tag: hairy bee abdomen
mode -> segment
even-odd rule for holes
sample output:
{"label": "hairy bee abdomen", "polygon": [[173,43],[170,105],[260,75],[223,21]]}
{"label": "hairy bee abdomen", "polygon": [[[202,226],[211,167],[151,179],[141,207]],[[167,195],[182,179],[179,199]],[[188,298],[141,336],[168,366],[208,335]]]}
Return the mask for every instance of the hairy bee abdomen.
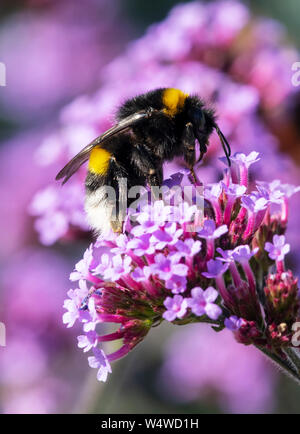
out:
{"label": "hairy bee abdomen", "polygon": [[95,173],[90,170],[88,172],[85,183],[86,190],[85,209],[87,215],[87,219],[89,224],[96,234],[100,234],[104,235],[109,233],[111,229],[115,232],[121,232],[127,209],[127,185],[131,178],[128,179],[128,171],[112,156],[109,160],[105,172],[99,173]]}
{"label": "hairy bee abdomen", "polygon": [[104,186],[106,185],[107,181],[107,176],[103,175],[95,174],[89,171],[87,175],[85,185],[86,189],[85,204],[85,210],[87,218],[88,223],[98,236],[100,233],[104,234],[109,232],[111,227],[110,223],[112,211],[112,206],[110,206]]}

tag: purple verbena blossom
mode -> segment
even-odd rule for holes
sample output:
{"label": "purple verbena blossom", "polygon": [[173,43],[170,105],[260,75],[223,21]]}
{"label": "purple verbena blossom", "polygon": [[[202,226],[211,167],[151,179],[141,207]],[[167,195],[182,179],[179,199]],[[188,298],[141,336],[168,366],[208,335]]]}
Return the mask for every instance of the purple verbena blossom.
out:
{"label": "purple verbena blossom", "polygon": [[212,220],[205,220],[204,223],[203,229],[200,230],[199,233],[200,238],[208,239],[212,239],[213,240],[218,238],[224,234],[228,231],[227,225],[223,225],[217,228],[215,222]]}
{"label": "purple verbena blossom", "polygon": [[197,316],[201,316],[206,314],[210,319],[215,320],[222,314],[222,309],[218,305],[214,303],[218,297],[218,293],[213,287],[209,287],[205,290],[199,287],[196,287],[191,290],[191,298],[187,298],[187,304],[191,309],[193,313]]}
{"label": "purple verbena blossom", "polygon": [[98,369],[97,375],[97,379],[100,381],[105,382],[107,379],[108,373],[111,373],[111,368],[109,362],[106,357],[104,351],[97,348],[93,348],[94,356],[92,356],[88,357],[89,367]]}
{"label": "purple verbena blossom", "polygon": [[266,242],[265,247],[265,249],[269,254],[270,259],[277,261],[282,261],[287,253],[289,253],[290,249],[290,245],[286,243],[285,242],[285,237],[284,235],[278,236],[280,235],[274,235],[273,238],[272,243],[270,242]]}
{"label": "purple verbena blossom", "polygon": [[224,323],[226,328],[231,331],[235,331],[239,330],[239,329],[242,325],[243,324],[243,320],[242,319],[237,317],[233,315],[225,319]]}
{"label": "purple verbena blossom", "polygon": [[205,277],[210,279],[212,278],[216,278],[224,274],[228,268],[228,263],[223,263],[217,260],[214,260],[212,259],[207,262],[207,270],[209,271],[201,273],[205,276]]}
{"label": "purple verbena blossom", "polygon": [[172,298],[168,296],[164,302],[164,304],[167,310],[163,313],[163,318],[171,322],[178,318],[180,319],[184,317],[186,313],[187,309],[187,299],[185,299],[180,295],[176,295]]}

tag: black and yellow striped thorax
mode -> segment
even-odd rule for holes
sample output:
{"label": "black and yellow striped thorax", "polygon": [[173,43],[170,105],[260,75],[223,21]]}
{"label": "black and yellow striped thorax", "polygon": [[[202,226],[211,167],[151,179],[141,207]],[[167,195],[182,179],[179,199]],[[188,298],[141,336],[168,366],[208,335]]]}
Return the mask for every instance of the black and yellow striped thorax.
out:
{"label": "black and yellow striped thorax", "polygon": [[102,176],[106,175],[106,174],[108,170],[110,160],[112,156],[110,152],[105,149],[104,149],[99,146],[98,146],[91,150],[89,161],[88,170],[93,174],[101,175]]}
{"label": "black and yellow striped thorax", "polygon": [[179,113],[183,108],[186,99],[189,95],[185,93],[178,89],[172,88],[167,88],[162,91],[162,103],[164,108],[163,109],[164,113],[172,117]]}

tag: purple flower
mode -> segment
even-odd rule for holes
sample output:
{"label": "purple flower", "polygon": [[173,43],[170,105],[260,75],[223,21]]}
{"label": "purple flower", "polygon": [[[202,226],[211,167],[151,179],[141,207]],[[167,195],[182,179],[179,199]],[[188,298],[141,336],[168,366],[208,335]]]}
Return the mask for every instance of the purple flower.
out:
{"label": "purple flower", "polygon": [[187,280],[188,279],[184,276],[180,276],[174,275],[171,279],[167,280],[165,284],[166,288],[171,290],[173,294],[177,294],[182,293],[186,290]]}
{"label": "purple flower", "polygon": [[233,250],[227,250],[225,251],[221,248],[217,248],[217,251],[220,255],[221,253],[222,258],[218,257],[219,258],[215,258],[220,261],[229,263],[233,262]]}
{"label": "purple flower", "polygon": [[96,325],[97,325],[99,321],[98,314],[96,309],[95,300],[92,296],[88,302],[88,311],[84,312],[83,312],[81,320],[83,324],[83,329],[85,333],[95,331]]}
{"label": "purple flower", "polygon": [[222,192],[222,187],[221,183],[215,183],[217,184],[213,184],[210,189],[205,189],[204,194],[205,199],[212,201],[218,200]]}
{"label": "purple flower", "polygon": [[131,275],[132,275],[133,279],[139,282],[146,280],[149,278],[152,272],[152,270],[150,266],[145,266],[142,268],[138,267],[133,271]]}
{"label": "purple flower", "polygon": [[175,245],[177,252],[171,253],[172,257],[177,258],[175,259],[179,260],[183,257],[192,257],[198,253],[201,249],[201,241],[192,239],[193,238],[189,238],[184,241],[180,240],[177,241]]}
{"label": "purple flower", "polygon": [[177,318],[181,319],[185,316],[187,309],[187,301],[180,295],[175,295],[173,298],[169,297],[165,298],[164,304],[167,310],[163,313],[163,318],[170,322],[174,321]]}
{"label": "purple flower", "polygon": [[198,233],[201,238],[210,239],[216,239],[220,237],[228,231],[227,225],[223,225],[217,228],[216,227],[215,221],[209,219],[204,221],[204,223],[203,227]]}
{"label": "purple flower", "polygon": [[113,241],[116,243],[117,247],[112,248],[111,251],[112,253],[117,254],[123,254],[127,252],[127,250],[131,248],[131,247],[128,246],[128,238],[125,234],[121,234]]}
{"label": "purple flower", "polygon": [[79,317],[79,313],[78,308],[74,301],[75,300],[73,300],[68,299],[64,301],[64,305],[62,306],[69,312],[64,313],[63,318],[63,323],[67,325],[68,328],[73,326],[75,322]]}
{"label": "purple flower", "polygon": [[234,156],[231,156],[230,159],[238,165],[240,165],[244,166],[248,169],[252,164],[260,160],[259,153],[260,152],[253,151],[252,152],[247,155],[246,155],[243,153],[235,153]]}
{"label": "purple flower", "polygon": [[212,259],[207,262],[207,272],[203,272],[202,275],[208,278],[216,278],[219,276],[223,275],[227,270],[229,266],[229,263],[223,263],[219,260],[214,260]]}
{"label": "purple flower", "polygon": [[63,323],[67,325],[68,328],[73,326],[76,320],[80,318],[81,314],[79,309],[83,301],[88,294],[87,284],[85,280],[80,280],[78,289],[68,291],[69,299],[64,301],[64,307],[67,311],[63,316]]}
{"label": "purple flower", "polygon": [[66,217],[63,212],[58,211],[54,213],[48,213],[46,217],[43,217],[35,221],[35,228],[40,234],[40,242],[47,246],[52,244],[56,242],[60,238],[64,236],[67,231],[68,227],[68,221]]}
{"label": "purple flower", "polygon": [[88,352],[89,351],[93,348],[97,346],[98,341],[97,337],[98,337],[97,333],[94,331],[90,331],[85,334],[86,335],[81,335],[77,337],[78,341],[78,347],[83,349],[84,352]]}
{"label": "purple flower", "polygon": [[133,233],[137,236],[141,235],[143,233],[151,233],[158,229],[160,226],[164,226],[165,223],[169,220],[169,216],[171,211],[170,207],[165,205],[163,201],[155,201],[152,207],[148,205],[144,206],[142,212],[138,213],[137,220],[140,225],[133,229]]}
{"label": "purple flower", "polygon": [[172,212],[172,220],[177,222],[178,224],[182,225],[185,223],[190,223],[192,220],[197,211],[197,206],[195,205],[190,205],[186,201],[179,203],[178,206],[173,207]]}
{"label": "purple flower", "polygon": [[259,248],[256,248],[252,250],[250,249],[249,245],[240,245],[242,246],[237,246],[233,251],[232,255],[235,261],[242,263],[247,262],[251,259],[252,255],[253,256],[258,252]]}
{"label": "purple flower", "polygon": [[257,213],[258,211],[265,210],[267,207],[269,202],[263,197],[258,197],[252,194],[253,195],[243,196],[242,199],[242,205],[251,213]]}
{"label": "purple flower", "polygon": [[213,303],[218,297],[218,292],[212,287],[208,287],[205,291],[200,287],[194,287],[191,292],[192,297],[186,299],[188,307],[190,307],[193,313],[197,316],[201,316],[206,314],[210,319],[215,320],[222,314],[222,309],[217,305]]}
{"label": "purple flower", "polygon": [[72,281],[76,281],[82,279],[87,279],[89,275],[91,263],[93,262],[93,245],[90,245],[90,246],[85,252],[82,259],[75,265],[75,271],[73,271],[70,275],[70,280]]}
{"label": "purple flower", "polygon": [[124,258],[123,259],[121,255],[117,255],[112,258],[112,267],[105,270],[104,271],[104,279],[115,281],[119,279],[124,275],[129,274],[131,270],[131,259],[128,255]]}
{"label": "purple flower", "polygon": [[289,244],[285,244],[285,237],[284,235],[278,236],[280,235],[274,235],[273,238],[273,243],[267,242],[265,244],[265,249],[269,254],[270,259],[278,261],[283,261],[286,254],[289,253],[290,249],[290,245]]}
{"label": "purple flower", "polygon": [[85,231],[88,229],[83,210],[83,195],[84,191],[82,185],[74,183],[73,179],[64,189],[60,189],[59,186],[50,186],[39,192],[35,196],[29,208],[29,212],[37,218],[35,222],[35,229],[39,232],[41,242],[46,245],[52,244],[60,238],[64,236],[68,230],[70,224]]}
{"label": "purple flower", "polygon": [[179,237],[182,235],[183,231],[182,229],[177,229],[177,226],[175,222],[173,223],[169,223],[165,225],[163,230],[159,229],[153,232],[150,240],[153,245],[154,243],[157,250],[162,250],[165,246],[169,244],[170,245],[175,244]]}
{"label": "purple flower", "polygon": [[151,234],[144,234],[139,237],[131,239],[128,243],[127,246],[128,249],[132,249],[135,255],[140,256],[147,254],[151,255],[155,252],[155,248],[153,244],[153,243],[150,242]]}
{"label": "purple flower", "polygon": [[237,331],[241,327],[243,323],[243,319],[233,315],[228,318],[225,319],[224,323],[226,328],[230,330],[231,331]]}
{"label": "purple flower", "polygon": [[182,276],[186,276],[188,271],[188,267],[184,264],[180,263],[176,263],[176,261],[172,259],[166,258],[163,254],[159,254],[155,256],[155,264],[151,265],[152,272],[158,275],[160,279],[162,279],[166,281],[172,279],[173,275]]}
{"label": "purple flower", "polygon": [[264,198],[269,202],[271,203],[280,204],[283,202],[284,194],[280,187],[280,183],[279,185],[275,180],[275,184],[274,182],[270,183],[264,182],[258,182],[257,188],[260,196]]}
{"label": "purple flower", "polygon": [[90,367],[98,369],[97,376],[98,381],[106,382],[108,374],[112,372],[110,364],[103,350],[102,350],[98,348],[94,348],[93,350],[94,356],[88,357],[88,362]]}
{"label": "purple flower", "polygon": [[104,274],[107,270],[112,268],[112,259],[111,255],[107,253],[103,253],[101,256],[98,264],[93,271],[93,274],[105,275]]}
{"label": "purple flower", "polygon": [[236,198],[240,197],[244,195],[247,189],[244,185],[236,184],[231,183],[229,186],[226,186],[226,184],[222,182],[222,185],[225,192],[227,196],[233,197]]}

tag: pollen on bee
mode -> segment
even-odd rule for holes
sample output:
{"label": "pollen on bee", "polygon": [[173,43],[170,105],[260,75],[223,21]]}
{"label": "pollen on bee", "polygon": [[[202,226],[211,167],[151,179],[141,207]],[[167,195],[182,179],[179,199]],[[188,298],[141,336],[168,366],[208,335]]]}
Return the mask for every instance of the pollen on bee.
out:
{"label": "pollen on bee", "polygon": [[110,159],[111,159],[112,154],[106,150],[100,147],[96,147],[91,151],[89,161],[89,171],[90,171],[97,174],[102,175],[106,174],[108,169]]}
{"label": "pollen on bee", "polygon": [[163,104],[165,107],[164,111],[167,115],[172,116],[173,116],[183,107],[185,99],[189,96],[185,93],[178,89],[173,88],[169,88],[164,91],[163,96]]}

